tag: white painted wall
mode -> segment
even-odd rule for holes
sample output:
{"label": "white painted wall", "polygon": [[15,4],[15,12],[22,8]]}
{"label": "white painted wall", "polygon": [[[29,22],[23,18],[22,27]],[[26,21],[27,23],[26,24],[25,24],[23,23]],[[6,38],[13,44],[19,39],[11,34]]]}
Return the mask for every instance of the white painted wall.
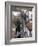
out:
{"label": "white painted wall", "polygon": [[[4,42],[5,43],[5,1],[7,1],[7,0],[0,0],[0,46],[5,46]],[[29,43],[29,44],[16,44],[16,45],[9,45],[9,46],[38,46],[38,43]],[[38,0],[11,0],[11,1],[17,1],[17,2],[32,2],[32,3],[37,3],[38,4]],[[9,2],[10,0],[8,0]],[[38,8],[37,11],[38,11]],[[38,33],[38,30],[37,33]],[[38,37],[37,37],[38,40]],[[38,5],[37,6],[38,7]],[[37,35],[38,36],[38,34]],[[38,16],[37,16],[38,17]],[[38,21],[38,20],[37,20]],[[8,46],[8,45],[7,45]]]}

